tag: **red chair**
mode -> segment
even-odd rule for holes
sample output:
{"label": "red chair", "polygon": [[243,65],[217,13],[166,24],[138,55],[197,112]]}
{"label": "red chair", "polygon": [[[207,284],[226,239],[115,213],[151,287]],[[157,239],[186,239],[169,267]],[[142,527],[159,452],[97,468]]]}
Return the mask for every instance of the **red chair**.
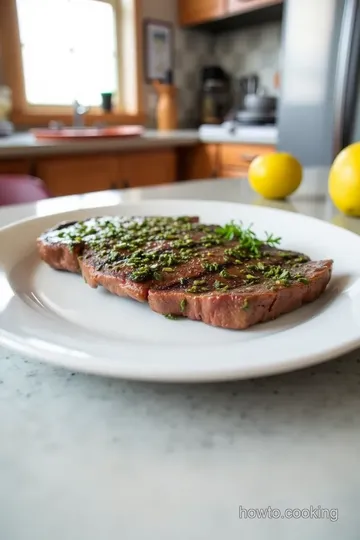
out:
{"label": "red chair", "polygon": [[52,197],[51,196],[44,183],[39,179],[35,177],[23,175],[12,175],[0,175],[0,206],[34,202]]}

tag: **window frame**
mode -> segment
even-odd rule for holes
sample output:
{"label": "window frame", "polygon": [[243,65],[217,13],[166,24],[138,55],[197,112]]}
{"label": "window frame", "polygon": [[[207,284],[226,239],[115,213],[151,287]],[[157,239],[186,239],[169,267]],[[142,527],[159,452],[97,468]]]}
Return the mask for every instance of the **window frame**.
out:
{"label": "window frame", "polygon": [[[72,125],[73,111],[71,106],[30,105],[26,100],[22,56],[17,13],[16,0],[0,0],[0,58],[4,73],[4,82],[12,89],[12,107],[11,120],[17,125],[47,125],[51,120],[63,122],[67,125]],[[142,60],[142,39],[140,5],[140,0],[132,0],[134,4],[133,16],[136,50],[135,56],[136,64],[134,75],[136,89],[136,93],[134,110],[126,110],[120,101],[111,113],[105,113],[98,107],[91,107],[90,111],[85,116],[85,123],[90,125],[96,122],[132,124],[143,124],[146,118],[143,107]],[[120,0],[104,0],[113,5],[115,12],[117,31],[117,48],[121,51],[122,43],[121,25],[122,26]],[[121,98],[124,93],[124,87],[126,79],[122,65],[122,59],[120,54],[119,59],[118,82]]]}

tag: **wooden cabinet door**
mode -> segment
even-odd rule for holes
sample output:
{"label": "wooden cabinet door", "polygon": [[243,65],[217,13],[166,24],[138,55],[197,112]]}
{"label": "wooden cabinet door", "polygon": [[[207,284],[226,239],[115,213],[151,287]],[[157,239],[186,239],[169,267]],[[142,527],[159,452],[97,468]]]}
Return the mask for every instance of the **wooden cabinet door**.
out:
{"label": "wooden cabinet door", "polygon": [[247,171],[251,163],[257,156],[269,154],[275,152],[275,147],[268,145],[242,144],[220,144],[219,149],[220,176],[225,177],[237,177],[246,176]]}
{"label": "wooden cabinet door", "polygon": [[112,156],[95,156],[84,155],[75,157],[60,157],[49,159],[45,159],[38,162],[37,167],[37,176],[41,178],[46,184],[51,194],[55,196],[59,196],[84,193],[118,188],[119,172],[117,158]]}
{"label": "wooden cabinet door", "polygon": [[228,0],[228,4],[227,9],[228,13],[237,14],[235,13],[247,12],[261,8],[266,7],[274,6],[274,5],[283,3],[283,0]]}
{"label": "wooden cabinet door", "polygon": [[20,174],[21,175],[29,175],[33,172],[32,163],[28,160],[0,160],[0,174],[5,174],[16,175]]}
{"label": "wooden cabinet door", "polygon": [[227,0],[178,0],[179,21],[181,25],[191,25],[222,17],[226,14],[226,4]]}
{"label": "wooden cabinet door", "polygon": [[118,188],[137,187],[145,187],[153,185],[170,183],[176,181],[176,154],[174,149],[169,150],[156,150],[123,154],[118,157],[119,165],[119,175]]}
{"label": "wooden cabinet door", "polygon": [[179,173],[180,180],[188,180],[216,178],[219,172],[218,145],[214,144],[200,144],[196,146],[188,148],[181,149],[179,163],[180,175]]}

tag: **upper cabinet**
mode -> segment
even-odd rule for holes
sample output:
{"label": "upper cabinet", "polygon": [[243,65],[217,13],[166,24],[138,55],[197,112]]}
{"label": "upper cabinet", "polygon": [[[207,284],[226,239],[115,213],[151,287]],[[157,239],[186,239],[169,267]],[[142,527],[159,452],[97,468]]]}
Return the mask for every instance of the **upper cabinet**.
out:
{"label": "upper cabinet", "polygon": [[244,12],[249,12],[261,8],[268,7],[283,3],[283,0],[228,0],[228,4],[227,9],[229,14],[236,14]]}
{"label": "upper cabinet", "polygon": [[218,20],[225,23],[236,16],[238,17],[244,14],[244,18],[253,12],[254,15],[263,11],[270,15],[273,10],[283,4],[284,0],[178,0],[179,21],[182,26],[189,26],[210,23],[214,23]]}
{"label": "upper cabinet", "polygon": [[193,25],[216,19],[226,15],[227,7],[227,0],[178,0],[179,18],[180,25]]}

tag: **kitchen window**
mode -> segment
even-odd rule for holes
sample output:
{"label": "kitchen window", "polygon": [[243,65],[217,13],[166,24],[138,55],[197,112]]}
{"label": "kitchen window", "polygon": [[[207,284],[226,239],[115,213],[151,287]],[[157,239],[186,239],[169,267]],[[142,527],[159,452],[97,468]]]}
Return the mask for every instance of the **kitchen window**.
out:
{"label": "kitchen window", "polygon": [[100,107],[102,92],[112,92],[114,96],[114,119],[125,121],[139,121],[141,116],[140,43],[138,0],[0,0],[0,35],[5,77],[13,92],[13,102],[14,120],[26,123],[41,119],[70,119],[74,100],[91,107],[89,120],[100,119],[103,115]]}

